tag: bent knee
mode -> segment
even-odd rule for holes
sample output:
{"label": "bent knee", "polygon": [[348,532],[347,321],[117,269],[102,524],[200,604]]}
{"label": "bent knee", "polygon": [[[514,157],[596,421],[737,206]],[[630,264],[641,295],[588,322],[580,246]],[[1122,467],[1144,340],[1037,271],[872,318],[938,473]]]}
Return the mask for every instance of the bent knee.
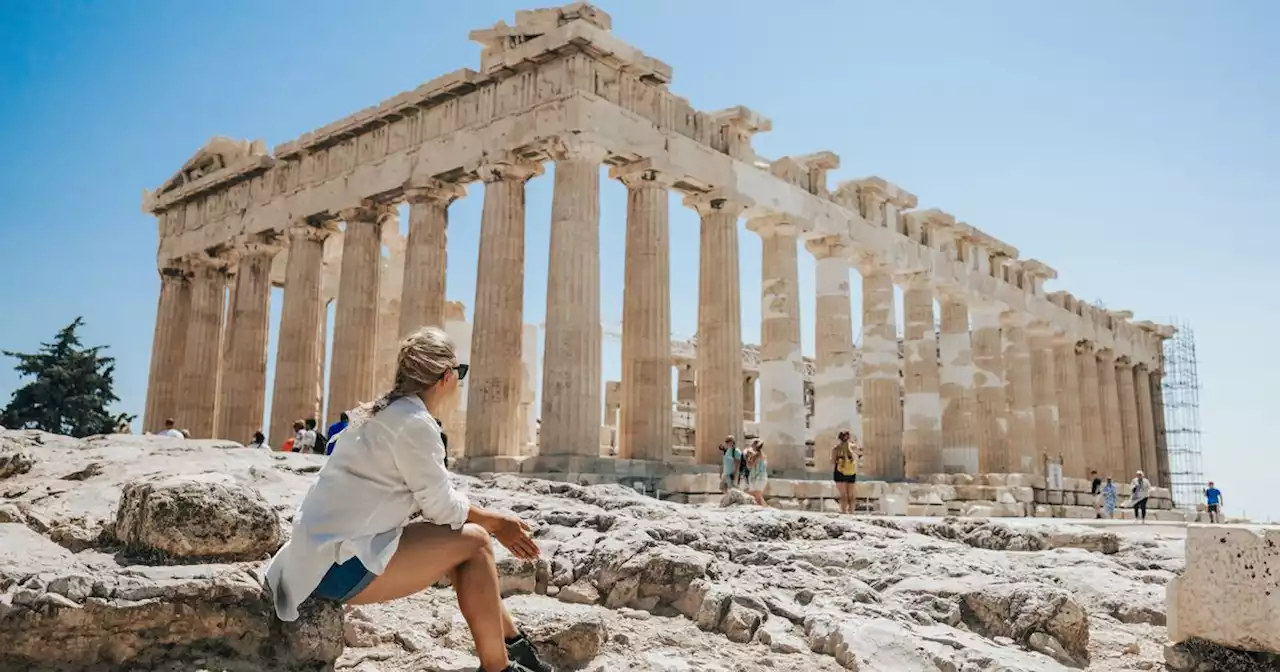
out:
{"label": "bent knee", "polygon": [[482,551],[491,550],[491,537],[487,530],[477,524],[471,523],[466,523],[461,530],[462,536],[472,543],[476,551]]}

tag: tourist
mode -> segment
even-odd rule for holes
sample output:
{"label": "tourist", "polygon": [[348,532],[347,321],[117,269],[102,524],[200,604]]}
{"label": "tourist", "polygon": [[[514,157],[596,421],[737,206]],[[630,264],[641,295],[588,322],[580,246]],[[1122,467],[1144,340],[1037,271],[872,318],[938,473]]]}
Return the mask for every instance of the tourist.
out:
{"label": "tourist", "polygon": [[245,447],[257,449],[270,449],[267,445],[265,437],[261,430],[254,432],[253,440]]}
{"label": "tourist", "polygon": [[1209,519],[1210,523],[1219,523],[1223,522],[1221,509],[1223,505],[1223,497],[1221,491],[1215,487],[1214,482],[1209,481],[1205,494]]}
{"label": "tourist", "polygon": [[175,421],[172,417],[165,421],[165,428],[156,434],[158,436],[181,439],[185,438],[184,433],[175,428]]}
{"label": "tourist", "polygon": [[767,506],[763,495],[768,481],[767,460],[765,456],[763,443],[757,439],[747,453],[746,458],[741,462],[747,466],[746,489],[759,506]]}
{"label": "tourist", "polygon": [[345,412],[341,412],[339,421],[330,425],[328,429],[328,439],[325,454],[330,456],[334,449],[338,435],[349,425],[349,415]]}
{"label": "tourist", "polygon": [[181,435],[181,438],[186,439],[190,439],[191,435],[190,431],[184,428],[178,431]]}
{"label": "tourist", "polygon": [[858,464],[858,457],[856,450],[850,439],[850,431],[843,430],[838,433],[839,443],[833,448],[831,457],[833,469],[833,476],[839,497],[839,504],[841,513],[853,514],[856,510],[856,484]]}
{"label": "tourist", "polygon": [[1101,508],[1102,504],[1102,496],[1101,491],[1102,485],[1102,481],[1096,470],[1089,473],[1092,480],[1091,487],[1091,492],[1096,520],[1102,518]]}
{"label": "tourist", "polygon": [[299,420],[294,422],[295,438],[293,451],[299,453],[307,453],[314,452],[316,439],[316,434],[314,430],[307,428],[306,421]]}
{"label": "tourist", "polygon": [[1100,495],[1103,501],[1102,507],[1105,518],[1109,519],[1113,518],[1116,507],[1117,499],[1117,488],[1111,477],[1107,477],[1104,485],[1101,490]]}
{"label": "tourist", "polygon": [[301,452],[302,440],[305,429],[305,424],[300,420],[295,420],[292,426],[293,432],[293,436],[288,439],[282,447],[282,451],[287,452]]}
{"label": "tourist", "polygon": [[[420,593],[448,575],[471,633],[483,672],[549,672],[526,637],[518,629],[502,601],[491,534],[519,560],[534,561],[541,555],[527,525],[513,514],[477,508],[453,485],[443,465],[444,449],[432,412],[439,412],[456,390],[466,368],[457,362],[453,344],[445,331],[429,326],[407,337],[401,344],[394,386],[388,393],[352,412],[352,421],[344,433],[343,448],[326,461],[296,514],[290,540],[277,552],[265,572],[277,613],[282,620],[296,621],[300,604],[311,598],[356,605],[387,602]],[[426,522],[406,523],[411,514],[420,510]]]}
{"label": "tourist", "polygon": [[735,436],[729,435],[719,447],[722,454],[722,473],[721,482],[722,490],[727,492],[731,488],[735,486],[739,471],[739,465],[743,456],[736,446]]}
{"label": "tourist", "polygon": [[1131,500],[1135,518],[1145,524],[1148,500],[1150,494],[1151,486],[1150,481],[1145,478],[1143,471],[1139,470],[1135,472],[1135,477],[1130,484],[1132,489]]}
{"label": "tourist", "polygon": [[318,430],[318,424],[316,418],[312,417],[305,420],[306,429],[314,435],[313,442],[313,451],[317,454],[324,454],[327,449],[328,438]]}

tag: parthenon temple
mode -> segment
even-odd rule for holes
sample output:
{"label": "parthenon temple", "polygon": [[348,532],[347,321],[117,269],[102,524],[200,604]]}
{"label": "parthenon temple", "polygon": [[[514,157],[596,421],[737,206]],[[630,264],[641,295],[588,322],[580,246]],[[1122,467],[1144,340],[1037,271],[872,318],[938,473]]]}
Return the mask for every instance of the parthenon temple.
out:
{"label": "parthenon temple", "polygon": [[[143,209],[158,218],[160,291],[144,425],[151,432],[173,417],[194,436],[244,440],[261,427],[282,438],[294,420],[352,408],[390,385],[397,339],[427,324],[448,327],[471,369],[458,407],[444,416],[459,469],[474,473],[512,472],[573,481],[635,483],[693,499],[713,491],[723,438],[757,432],[767,448],[774,479],[770,496],[807,505],[825,498],[831,471],[825,456],[843,428],[859,436],[864,455],[858,487],[885,509],[905,504],[931,514],[964,501],[1008,505],[1027,516],[1040,507],[1081,507],[1082,481],[1094,470],[1123,482],[1143,468],[1166,503],[1169,469],[1163,429],[1162,345],[1174,329],[1045,289],[1057,271],[939,208],[919,208],[917,196],[879,176],[827,184],[840,158],[823,150],[766,160],[753,150],[752,136],[771,130],[770,119],[743,106],[703,112],[670,90],[673,68],[614,37],[609,15],[585,3],[527,11],[469,35],[483,47],[478,70],[459,69],[268,151],[263,142],[214,138],[158,189],[144,193]],[[621,381],[607,386],[602,373],[600,201],[602,173],[626,186],[625,260],[625,283],[621,304]],[[696,344],[672,345],[668,222],[670,191],[700,215]],[[451,206],[476,181],[483,199],[475,296],[470,323],[446,297],[446,238]],[[526,184],[551,166],[553,175],[545,328],[528,324],[524,313]],[[746,348],[756,370],[744,367],[739,270],[739,221],[763,242],[762,343]],[[816,260],[816,346],[811,366],[801,357],[798,258],[802,251]],[[267,352],[272,287],[284,287],[277,352]],[[853,334],[850,271],[861,274],[861,335]],[[676,417],[691,416],[691,451],[677,450]],[[268,357],[275,361],[271,418],[265,419]],[[408,235],[401,237],[397,212],[407,202]],[[901,288],[903,326],[896,325],[895,288]],[[325,333],[328,302],[335,302],[332,334]],[[329,338],[334,355],[323,387]],[[531,388],[541,378],[540,409]]]}

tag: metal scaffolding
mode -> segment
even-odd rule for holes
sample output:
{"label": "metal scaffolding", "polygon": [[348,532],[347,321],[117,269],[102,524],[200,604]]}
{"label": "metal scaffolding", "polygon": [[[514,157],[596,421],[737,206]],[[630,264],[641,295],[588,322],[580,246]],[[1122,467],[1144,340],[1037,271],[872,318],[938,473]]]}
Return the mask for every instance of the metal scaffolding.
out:
{"label": "metal scaffolding", "polygon": [[1200,393],[1194,332],[1189,324],[1175,320],[1170,323],[1177,329],[1176,335],[1164,342],[1163,355],[1164,361],[1162,387],[1164,417],[1162,442],[1167,446],[1168,464],[1168,481],[1171,485],[1172,496],[1176,506],[1193,507],[1202,500],[1205,483],[1202,467],[1202,451],[1200,421]]}

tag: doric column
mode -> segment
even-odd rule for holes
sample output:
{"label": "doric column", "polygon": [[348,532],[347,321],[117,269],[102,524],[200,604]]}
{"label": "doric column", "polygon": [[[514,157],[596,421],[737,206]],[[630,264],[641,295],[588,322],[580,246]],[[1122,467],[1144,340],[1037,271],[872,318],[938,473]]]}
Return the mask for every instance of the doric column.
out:
{"label": "doric column", "polygon": [[244,443],[250,443],[254,432],[263,428],[266,388],[267,347],[270,313],[269,307],[271,288],[270,273],[272,261],[280,249],[278,245],[255,241],[239,249],[239,262],[232,295],[227,327],[227,358],[222,375],[215,436]]}
{"label": "doric column", "polygon": [[1019,473],[1041,473],[1043,469],[1036,447],[1036,435],[1031,355],[1027,330],[1028,317],[1017,313],[1007,312],[1002,315],[1002,333],[1004,362],[1006,369],[1006,392],[1008,408],[1008,471]]}
{"label": "doric column", "polygon": [[1127,355],[1116,358],[1117,389],[1119,396],[1119,406],[1122,428],[1123,452],[1126,478],[1131,478],[1136,471],[1143,469],[1142,460],[1142,447],[1140,442],[1139,415],[1136,391],[1134,387],[1134,368],[1131,360]]}
{"label": "doric column", "polygon": [[1085,463],[1080,391],[1075,341],[1065,336],[1055,336],[1053,340],[1054,372],[1055,391],[1057,396],[1059,440],[1060,450],[1063,456],[1063,471],[1065,476],[1075,478],[1085,478],[1088,474]]}
{"label": "doric column", "polygon": [[1039,322],[1028,327],[1029,344],[1030,348],[1036,454],[1035,461],[1037,473],[1043,472],[1045,456],[1055,461],[1062,457],[1059,428],[1060,418],[1056,382],[1056,364],[1052,338],[1054,333],[1048,325]]}
{"label": "doric column", "polygon": [[1005,371],[1000,322],[1000,309],[992,305],[971,305],[973,358],[977,373],[975,377],[976,420],[980,470],[984,473],[1001,473],[1011,471],[1011,466],[1007,458]]}
{"label": "doric column", "polygon": [[343,211],[340,215],[346,225],[344,236],[337,302],[335,314],[329,391],[328,422],[334,422],[340,413],[372,400],[375,394],[375,376],[378,336],[378,301],[383,221],[392,215],[391,209],[384,206],[366,206]]}
{"label": "doric column", "polygon": [[867,476],[888,481],[902,480],[905,475],[905,459],[902,451],[903,429],[901,368],[895,322],[894,287],[890,270],[877,260],[864,258],[858,263],[862,278],[862,356],[860,368],[862,383],[862,414],[864,454],[867,458]]}
{"label": "doric column", "polygon": [[1172,474],[1168,451],[1167,433],[1164,398],[1163,393],[1163,377],[1164,373],[1162,369],[1156,369],[1151,372],[1151,388],[1156,449],[1157,453],[1157,463],[1159,467],[1159,485],[1163,487],[1172,487]]}
{"label": "doric column", "polygon": [[485,185],[482,216],[471,349],[472,374],[469,380],[466,414],[466,450],[469,457],[517,456],[522,433],[518,416],[522,383],[525,202],[525,185],[529,179],[542,173],[541,164],[507,161],[482,165],[478,172]]}
{"label": "doric column", "polygon": [[744,406],[748,417],[759,421],[761,437],[766,446],[771,467],[780,471],[802,471],[806,469],[805,450],[804,399],[798,289],[798,242],[794,226],[775,217],[748,219],[747,228],[759,234],[762,240],[762,271],[761,338],[759,372],[760,415],[754,419],[755,399],[754,376],[749,376],[744,393]]}
{"label": "doric column", "polygon": [[855,362],[854,340],[852,328],[848,251],[838,239],[831,237],[805,241],[806,248],[816,259],[815,359],[813,428],[815,432],[815,468],[821,471],[827,466],[821,459],[837,444],[839,431],[847,431],[861,440],[862,426],[857,404],[859,382]]}
{"label": "doric column", "polygon": [[1099,397],[1102,415],[1105,452],[1103,458],[1107,474],[1120,481],[1125,477],[1123,430],[1120,410],[1114,351],[1103,347],[1097,354],[1097,364],[1099,384]]}
{"label": "doric column", "polygon": [[400,233],[399,209],[394,207],[382,222],[379,261],[378,317],[373,396],[384,393],[393,387],[399,351],[401,303],[404,285],[406,237]]}
{"label": "doric column", "polygon": [[939,346],[935,330],[933,292],[926,273],[915,273],[899,279],[903,284],[904,326],[903,359],[904,382],[903,413],[903,451],[906,462],[905,475],[910,478],[931,474],[944,473],[942,455],[942,413],[940,395]]}
{"label": "doric column", "polygon": [[1134,367],[1134,386],[1138,416],[1139,443],[1142,455],[1141,466],[1148,478],[1155,485],[1160,477],[1160,468],[1155,439],[1155,423],[1150,378],[1147,365],[1140,363]]}
{"label": "doric column", "polygon": [[979,453],[977,443],[975,380],[977,374],[969,326],[969,314],[967,302],[961,295],[945,293],[939,296],[940,310],[940,379],[939,396],[942,409],[942,461],[944,473],[979,474]]}
{"label": "doric column", "polygon": [[272,408],[268,439],[273,446],[279,446],[289,437],[292,421],[320,415],[317,391],[323,382],[322,369],[324,355],[322,331],[325,324],[325,305],[321,296],[321,279],[324,241],[335,232],[335,224],[323,225],[297,225],[289,229],[284,289],[275,365]]}
{"label": "doric column", "polygon": [[157,310],[143,428],[143,432],[157,432],[164,428],[165,421],[177,414],[191,295],[190,272],[178,262],[159,270],[161,285]]}
{"label": "doric column", "polygon": [[726,436],[733,435],[741,445],[743,430],[741,310],[739,264],[738,219],[744,207],[713,193],[688,196],[684,204],[696,209],[701,217],[697,348],[696,457],[699,464],[720,464],[718,447]]}
{"label": "doric column", "polygon": [[[600,307],[600,166],[607,153],[603,147],[579,142],[561,142],[554,150],[555,166],[549,254],[541,403],[540,455],[599,455],[602,382]],[[663,362],[668,389],[670,385],[670,359]]]}
{"label": "doric column", "polygon": [[445,327],[448,210],[451,203],[466,194],[463,185],[431,179],[421,186],[411,187],[404,192],[409,206],[409,228],[406,242],[404,271],[398,332],[401,339],[424,326]]}
{"label": "doric column", "polygon": [[187,429],[193,438],[213,438],[220,355],[220,341],[225,309],[225,295],[228,261],[201,255],[191,259],[191,295],[179,397],[176,423],[178,428]]}
{"label": "doric column", "polygon": [[1109,467],[1107,459],[1107,442],[1104,427],[1104,416],[1100,394],[1099,370],[1094,344],[1087,341],[1080,341],[1076,347],[1076,356],[1080,397],[1080,409],[1083,445],[1083,459],[1085,475],[1095,470],[1104,478]]}

